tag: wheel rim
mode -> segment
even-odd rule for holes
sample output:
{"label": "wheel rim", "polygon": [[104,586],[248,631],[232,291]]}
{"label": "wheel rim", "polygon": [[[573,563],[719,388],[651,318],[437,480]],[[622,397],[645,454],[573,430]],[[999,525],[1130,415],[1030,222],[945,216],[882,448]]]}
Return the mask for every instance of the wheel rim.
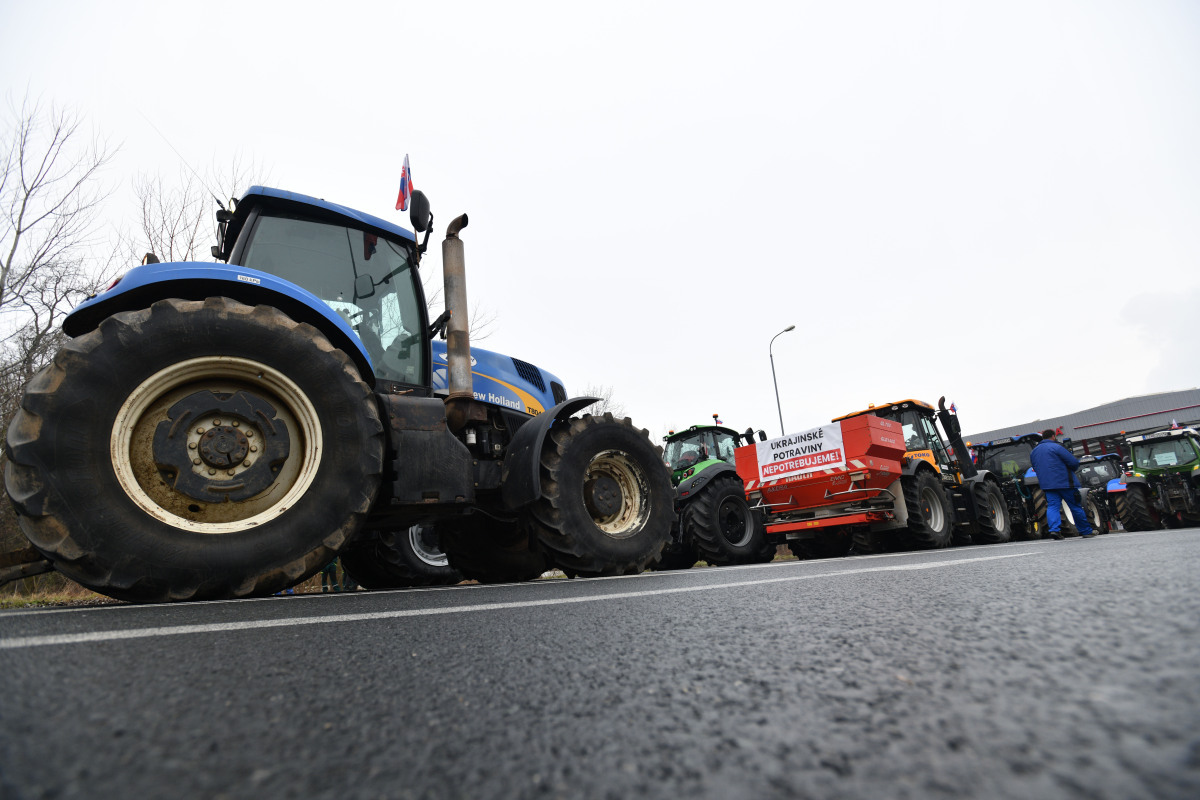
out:
{"label": "wheel rim", "polygon": [[734,546],[741,546],[746,544],[751,536],[751,528],[746,510],[743,504],[738,503],[736,498],[728,497],[719,506],[717,514],[719,528],[724,539]]}
{"label": "wheel rim", "polygon": [[932,531],[939,532],[943,529],[945,522],[944,510],[935,491],[932,487],[924,487],[921,492],[921,505],[926,515],[927,524]]}
{"label": "wheel rim", "polygon": [[594,524],[607,536],[617,539],[629,538],[639,532],[649,515],[649,485],[646,474],[634,459],[625,451],[610,450],[599,453],[590,460],[584,475],[584,505]]}
{"label": "wheel rim", "polygon": [[[183,361],[164,369],[142,382],[124,401],[113,424],[109,455],[118,481],[129,498],[150,516],[176,528],[207,534],[231,533],[251,529],[285,513],[303,496],[316,477],[323,448],[318,412],[303,391],[283,373],[253,360],[225,356],[209,356]],[[178,409],[208,407],[194,399],[207,393],[213,396],[209,405],[223,410],[190,418]],[[246,401],[235,409],[234,399]]]}
{"label": "wheel rim", "polygon": [[409,542],[413,553],[421,561],[429,566],[438,567],[448,566],[448,556],[443,552],[438,544],[435,529],[429,526],[415,525],[408,529]]}

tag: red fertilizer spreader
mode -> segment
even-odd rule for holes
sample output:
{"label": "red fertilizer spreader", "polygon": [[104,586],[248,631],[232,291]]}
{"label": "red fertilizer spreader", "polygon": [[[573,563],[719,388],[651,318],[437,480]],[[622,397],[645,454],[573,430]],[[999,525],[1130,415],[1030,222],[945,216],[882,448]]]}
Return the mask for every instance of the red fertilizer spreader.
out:
{"label": "red fertilizer spreader", "polygon": [[741,447],[735,451],[736,468],[751,506],[761,508],[768,533],[784,533],[844,525],[885,523],[895,519],[895,507],[904,503],[900,489],[901,461],[907,451],[899,422],[865,414],[840,421],[842,440],[841,453],[826,452],[797,456],[789,464],[808,471],[772,479],[771,471],[780,465],[760,464],[759,447],[770,443],[758,443]]}

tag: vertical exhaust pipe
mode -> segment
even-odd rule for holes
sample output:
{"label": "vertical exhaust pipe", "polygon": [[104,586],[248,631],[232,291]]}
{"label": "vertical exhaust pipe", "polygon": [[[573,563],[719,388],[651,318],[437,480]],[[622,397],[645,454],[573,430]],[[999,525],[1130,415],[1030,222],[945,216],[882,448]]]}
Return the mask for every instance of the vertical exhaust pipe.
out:
{"label": "vertical exhaust pipe", "polygon": [[466,286],[464,247],[458,233],[469,224],[467,215],[463,214],[450,222],[442,247],[445,305],[450,314],[447,326],[448,396],[446,400],[447,418],[450,429],[455,432],[461,430],[467,422],[473,397]]}

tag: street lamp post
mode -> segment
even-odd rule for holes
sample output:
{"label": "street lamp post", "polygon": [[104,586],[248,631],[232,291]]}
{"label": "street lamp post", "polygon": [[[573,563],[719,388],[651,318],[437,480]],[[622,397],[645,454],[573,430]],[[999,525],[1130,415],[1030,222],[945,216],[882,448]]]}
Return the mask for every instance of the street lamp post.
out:
{"label": "street lamp post", "polygon": [[786,434],[783,426],[782,415],[777,382],[773,360],[773,354],[772,349],[774,340],[784,333],[789,332],[795,329],[795,325],[790,325],[771,339],[769,347],[769,353],[772,371],[773,380],[781,430],[781,436]]}

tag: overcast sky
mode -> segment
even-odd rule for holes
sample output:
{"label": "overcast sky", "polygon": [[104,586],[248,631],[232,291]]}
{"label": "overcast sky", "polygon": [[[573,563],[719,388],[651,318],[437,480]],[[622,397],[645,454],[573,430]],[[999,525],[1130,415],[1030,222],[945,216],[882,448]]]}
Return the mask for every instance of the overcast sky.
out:
{"label": "overcast sky", "polygon": [[123,148],[105,176],[119,188],[108,211],[113,224],[131,226],[136,209],[127,188],[138,172],[177,177],[181,154],[199,171],[239,158],[259,164],[270,183],[408,223],[393,207],[402,158],[409,153],[416,187],[430,195],[439,237],[452,217],[465,211],[469,298],[499,315],[494,334],[479,344],[530,361],[560,376],[573,394],[590,384],[609,384],[634,421],[656,435],[712,419],[780,434],[768,348],[776,333],[773,350],[784,424],[792,432],[866,406],[908,397],[954,401],[967,433],[1063,414],[1140,393],[1196,387],[1200,371],[1200,4],[1187,0],[993,2],[584,3],[77,3],[0,1],[0,85],[10,106],[26,95],[73,108]]}

